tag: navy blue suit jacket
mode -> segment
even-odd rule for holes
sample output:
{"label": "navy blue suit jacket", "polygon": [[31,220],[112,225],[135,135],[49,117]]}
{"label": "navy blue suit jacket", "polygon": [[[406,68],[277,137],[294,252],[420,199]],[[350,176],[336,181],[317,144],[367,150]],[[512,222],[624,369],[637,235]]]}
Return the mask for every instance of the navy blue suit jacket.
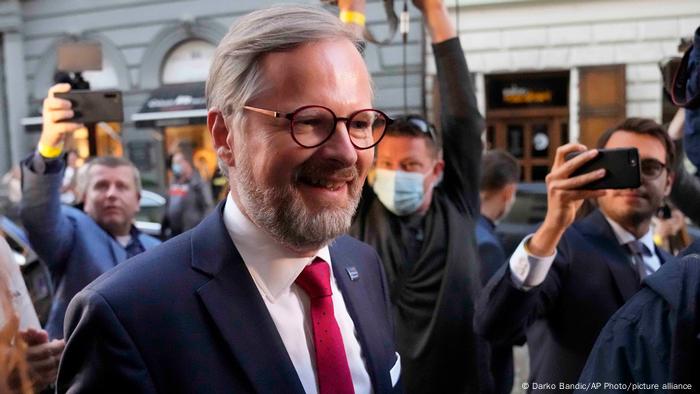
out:
{"label": "navy blue suit jacket", "polygon": [[[303,393],[303,387],[261,296],[223,224],[223,203],[198,226],[152,250],[127,261],[98,279],[77,295],[69,307],[66,319],[67,344],[60,367],[57,386],[59,392],[177,393]],[[356,328],[358,338],[374,390],[378,393],[393,392],[389,371],[398,361],[394,349],[388,302],[381,263],[375,251],[359,241],[343,235],[329,247],[334,274]],[[360,277],[352,281],[347,270],[353,266]]]}
{"label": "navy blue suit jacket", "polygon": [[[501,243],[497,236],[494,223],[482,215],[480,215],[476,225],[476,236],[479,258],[480,278],[482,286],[486,285],[490,278],[498,271],[500,267],[507,263],[505,253]],[[494,394],[498,393],[509,394],[512,390],[514,378],[514,372],[513,353],[512,346],[516,344],[520,345],[524,343],[524,339],[519,338],[514,343],[492,344],[487,345],[489,350],[488,354],[489,358],[487,365],[490,372],[490,378]]]}
{"label": "navy blue suit jacket", "polygon": [[481,284],[485,285],[490,279],[506,261],[505,252],[502,245],[495,232],[495,227],[493,223],[482,215],[480,215],[476,224],[476,238],[480,263],[480,276]]}
{"label": "navy blue suit jacket", "polygon": [[[483,290],[477,304],[475,323],[478,332],[493,341],[510,340],[526,327],[530,355],[530,382],[545,383],[576,383],[599,333],[607,321],[640,287],[628,254],[618,242],[611,227],[599,210],[595,210],[585,218],[574,223],[565,233],[557,247],[557,256],[544,282],[528,291],[520,290],[512,283],[509,265],[502,267]],[[657,247],[656,252],[662,263],[672,257]]]}

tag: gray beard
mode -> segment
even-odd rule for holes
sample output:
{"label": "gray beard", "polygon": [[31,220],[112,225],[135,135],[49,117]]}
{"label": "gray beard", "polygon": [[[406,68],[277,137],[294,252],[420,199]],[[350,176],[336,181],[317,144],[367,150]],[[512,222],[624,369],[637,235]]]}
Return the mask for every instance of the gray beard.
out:
{"label": "gray beard", "polygon": [[[317,207],[317,213],[312,212],[292,184],[282,188],[266,187],[255,182],[252,169],[252,163],[247,154],[238,155],[234,176],[238,193],[242,207],[252,222],[272,236],[276,240],[292,250],[302,252],[317,250],[327,245],[335,238],[347,232],[350,226],[361,195],[361,183],[355,181],[360,187],[351,186],[349,203],[345,207],[331,206]],[[311,166],[307,166],[311,172]]]}

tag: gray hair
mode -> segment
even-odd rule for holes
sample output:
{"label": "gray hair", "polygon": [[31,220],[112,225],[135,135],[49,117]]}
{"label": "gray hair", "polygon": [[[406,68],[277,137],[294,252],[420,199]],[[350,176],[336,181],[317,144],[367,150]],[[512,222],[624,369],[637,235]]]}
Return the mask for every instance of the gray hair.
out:
{"label": "gray hair", "polygon": [[80,195],[84,197],[85,192],[90,182],[90,170],[94,167],[98,165],[111,168],[124,167],[129,167],[132,171],[134,184],[138,193],[140,193],[142,189],[142,185],[140,173],[137,167],[129,160],[123,157],[107,156],[98,156],[100,157],[95,157],[88,161],[78,172],[77,188]]}
{"label": "gray hair", "polygon": [[[207,107],[219,109],[225,117],[233,115],[232,123],[239,127],[243,119],[241,108],[264,88],[264,80],[261,69],[261,62],[264,56],[269,53],[287,51],[307,43],[330,39],[349,39],[361,54],[364,43],[350,28],[336,17],[319,6],[305,5],[277,5],[250,13],[238,19],[218,45],[213,58],[206,85]],[[224,173],[228,171],[219,159],[219,165]]]}

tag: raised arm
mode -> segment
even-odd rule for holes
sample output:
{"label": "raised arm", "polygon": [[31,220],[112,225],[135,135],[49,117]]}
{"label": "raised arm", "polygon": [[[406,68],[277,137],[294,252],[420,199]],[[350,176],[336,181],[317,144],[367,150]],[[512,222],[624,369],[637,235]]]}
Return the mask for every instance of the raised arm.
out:
{"label": "raised arm", "polygon": [[73,243],[75,229],[69,219],[63,214],[60,199],[60,192],[65,164],[61,152],[65,136],[81,126],[77,124],[57,121],[71,118],[73,114],[70,101],[53,97],[53,93],[70,91],[70,84],[59,84],[52,87],[43,105],[43,127],[38,149],[22,162],[22,182],[23,196],[20,207],[20,214],[24,225],[27,230],[32,246],[40,257],[53,271],[60,269],[65,262]]}
{"label": "raised arm", "polygon": [[[686,109],[685,120],[685,134],[684,138],[687,157],[696,167],[700,167],[700,108],[689,108]],[[686,87],[688,97],[693,97],[700,94],[700,28],[699,26],[694,35],[694,45],[689,56],[688,69],[689,78]]]}
{"label": "raised arm", "polygon": [[479,188],[480,166],[482,149],[481,134],[484,128],[483,118],[478,111],[476,98],[464,55],[454,26],[444,3],[440,0],[414,0],[413,2],[423,13],[425,22],[431,37],[436,64],[438,83],[440,95],[440,113],[444,160],[445,164],[443,187],[451,198],[461,210],[475,217],[479,212]]}
{"label": "raised arm", "polygon": [[673,139],[676,159],[674,170],[675,175],[670,196],[674,204],[688,217],[695,223],[700,223],[700,206],[695,199],[700,193],[700,179],[686,170],[684,164],[685,153],[684,155],[683,131],[685,116],[685,109],[679,109],[670,124],[668,130],[669,136]]}

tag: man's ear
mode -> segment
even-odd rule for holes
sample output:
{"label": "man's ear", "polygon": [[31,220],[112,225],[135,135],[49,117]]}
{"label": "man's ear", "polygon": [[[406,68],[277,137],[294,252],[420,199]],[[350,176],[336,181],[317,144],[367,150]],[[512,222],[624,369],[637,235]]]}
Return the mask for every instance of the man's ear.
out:
{"label": "man's ear", "polygon": [[445,164],[444,160],[440,159],[438,160],[437,160],[433,168],[433,174],[439,179],[441,179],[444,170]]}
{"label": "man's ear", "polygon": [[140,208],[141,208],[140,204],[141,198],[142,197],[141,192],[137,191],[137,201],[139,201],[139,203],[136,209],[137,214],[139,211],[140,213]]}
{"label": "man's ear", "polygon": [[667,175],[667,179],[664,191],[664,197],[668,197],[670,195],[675,177],[675,172],[671,172]]}
{"label": "man's ear", "polygon": [[516,192],[517,188],[517,184],[515,183],[510,183],[505,186],[502,190],[502,199],[504,203],[506,203],[515,197]]}
{"label": "man's ear", "polygon": [[226,124],[223,113],[216,108],[211,108],[207,114],[207,125],[210,132],[216,153],[219,158],[230,167],[235,167],[235,160],[233,152],[233,133],[230,132]]}

